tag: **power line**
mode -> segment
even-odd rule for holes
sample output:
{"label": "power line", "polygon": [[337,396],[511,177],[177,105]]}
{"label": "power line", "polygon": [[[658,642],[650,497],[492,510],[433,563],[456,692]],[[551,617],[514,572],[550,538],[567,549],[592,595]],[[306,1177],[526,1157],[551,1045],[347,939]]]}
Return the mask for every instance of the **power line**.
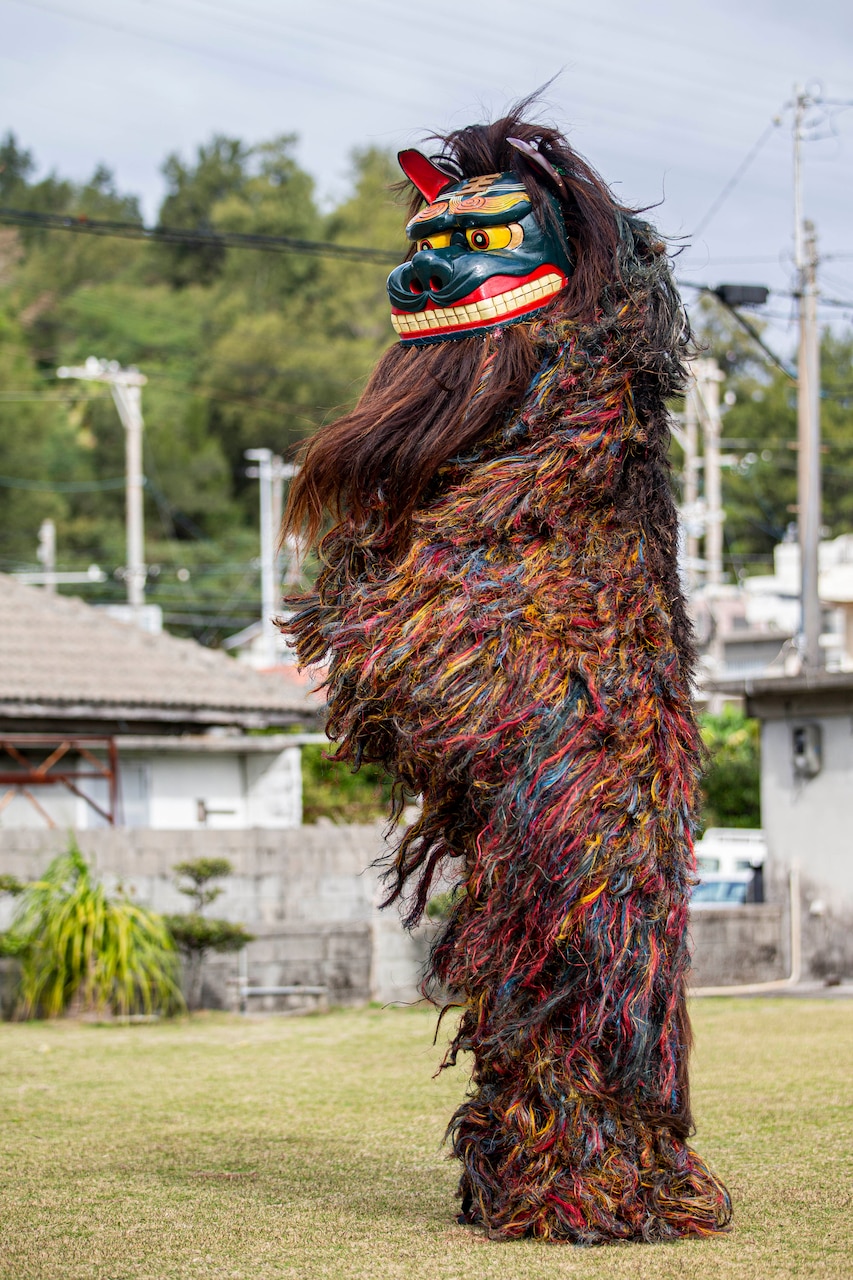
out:
{"label": "power line", "polygon": [[[69,20],[107,29],[122,35],[151,41],[176,49],[181,52],[199,55],[265,72],[277,78],[281,78],[282,69],[232,51],[226,53],[213,48],[206,48],[156,32],[149,31],[108,19],[72,12],[67,9],[37,0],[21,0],[27,7],[49,13]],[[298,78],[315,88],[319,85],[331,91],[336,87],[331,80],[324,81],[301,74],[299,69],[288,65],[287,76]]]}
{"label": "power line", "polygon": [[757,329],[734,307],[723,299],[718,291],[707,285],[681,281],[682,287],[691,288],[715,298],[735,319],[753,339],[775,366],[793,382],[797,382],[797,376],[765,342]]}
{"label": "power line", "polygon": [[[284,410],[297,414],[311,426],[315,425],[310,412],[325,414],[347,399],[339,397],[334,404],[303,404],[259,397],[216,386],[196,386],[183,379],[169,375],[157,369],[156,382],[167,384],[175,394],[201,398],[215,402],[231,403],[278,412]],[[0,394],[0,402],[35,402],[44,401],[64,404],[74,401],[88,401],[109,400],[109,396],[80,393],[70,388],[65,392],[18,391]],[[285,378],[300,376],[304,380],[308,375],[297,366],[245,365],[213,358],[208,361],[212,368],[239,373],[258,373]],[[23,343],[4,342],[4,348],[20,351],[38,359],[52,361],[61,355],[57,348],[31,348]],[[310,375],[313,380],[355,392],[361,381],[357,378],[329,378],[323,371]],[[148,342],[134,342],[141,351],[151,350]],[[185,364],[180,366],[188,370],[194,376],[193,366]],[[119,314],[120,308],[111,308],[111,314]],[[169,367],[176,367],[172,362]]]}
{"label": "power line", "polygon": [[[0,403],[51,402],[63,404],[67,404],[71,401],[87,401],[108,399],[108,396],[84,394],[19,391],[11,390],[0,392]],[[28,348],[22,347],[21,349],[28,350]]]}
{"label": "power line", "polygon": [[778,116],[773,118],[726,184],[705,213],[692,233],[693,237],[698,236],[705,228],[739,182],[768,139],[776,128],[782,123]]}
{"label": "power line", "polygon": [[98,481],[56,482],[56,483],[33,481],[20,478],[5,476],[0,476],[0,487],[37,492],[60,493],[81,493],[117,490],[123,489],[125,485],[125,477]]}
{"label": "power line", "polygon": [[725,258],[709,257],[691,264],[696,267],[734,265],[771,264],[777,264],[780,260],[780,254],[773,255],[739,256]]}
{"label": "power line", "polygon": [[399,264],[401,255],[392,251],[282,236],[219,231],[205,231],[159,226],[147,227],[140,223],[90,218],[84,215],[43,213],[0,206],[0,223],[10,225],[162,243],[189,245],[196,247],[232,248],[285,253],[296,253],[384,263]]}

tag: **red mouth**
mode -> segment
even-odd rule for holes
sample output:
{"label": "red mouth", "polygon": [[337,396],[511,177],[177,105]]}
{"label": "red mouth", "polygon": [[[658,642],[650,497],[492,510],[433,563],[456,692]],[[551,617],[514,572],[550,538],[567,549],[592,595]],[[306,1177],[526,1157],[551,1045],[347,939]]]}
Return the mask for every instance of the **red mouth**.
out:
{"label": "red mouth", "polygon": [[544,264],[525,277],[492,276],[458,302],[446,307],[437,306],[431,298],[420,311],[408,313],[392,306],[392,323],[401,339],[406,340],[487,327],[534,311],[545,305],[565,287],[567,276],[552,264]]}

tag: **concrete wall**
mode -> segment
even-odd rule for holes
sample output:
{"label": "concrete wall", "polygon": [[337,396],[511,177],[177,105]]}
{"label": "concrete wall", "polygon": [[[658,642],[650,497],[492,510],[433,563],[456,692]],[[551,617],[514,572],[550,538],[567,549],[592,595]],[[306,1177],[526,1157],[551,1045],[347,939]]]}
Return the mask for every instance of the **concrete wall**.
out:
{"label": "concrete wall", "polygon": [[780,905],[745,905],[738,907],[699,910],[692,913],[690,924],[694,958],[690,979],[691,986],[720,986],[771,981],[788,975],[789,950],[786,931],[786,910]]}
{"label": "concrete wall", "polygon": [[[245,950],[249,980],[253,986],[319,985],[328,987],[330,1003],[360,1003],[371,999],[386,1003],[415,1001],[436,925],[428,922],[411,936],[404,931],[394,910],[378,911],[382,890],[373,862],[384,851],[380,826],[314,826],[290,830],[217,830],[171,831],[104,829],[78,833],[80,845],[110,887],[120,882],[141,902],[165,913],[186,910],[190,904],[174,886],[174,863],[203,856],[228,857],[234,868],[211,912],[247,926],[256,938]],[[787,914],[784,903],[695,912],[691,924],[695,947],[693,985],[721,985],[779,978],[788,973]],[[68,842],[64,832],[20,829],[0,831],[0,871],[26,880],[36,877]],[[210,957],[206,970],[205,1002],[210,1005],[233,1006],[240,959],[234,955]],[[0,930],[8,927],[15,900],[0,894]],[[251,1007],[282,1008],[293,1000],[260,997]]]}
{"label": "concrete wall", "polygon": [[[380,882],[371,864],[384,851],[380,826],[316,826],[287,830],[217,830],[171,831],[108,829],[78,832],[79,844],[110,888],[120,883],[141,902],[163,913],[189,910],[189,901],[174,886],[173,867],[176,862],[201,857],[228,857],[235,871],[222,883],[224,892],[211,909],[214,915],[245,924],[256,937],[246,950],[251,985],[326,985],[332,1003],[354,1003],[375,999],[384,1003],[415,1001],[427,944],[405,934],[393,909],[379,914]],[[0,831],[0,871],[27,880],[39,875],[54,855],[66,848],[68,836],[62,831],[11,829]],[[231,1003],[239,958],[230,955],[211,957],[206,969],[206,1001],[220,1005]],[[14,899],[0,894],[0,930],[9,926]]]}

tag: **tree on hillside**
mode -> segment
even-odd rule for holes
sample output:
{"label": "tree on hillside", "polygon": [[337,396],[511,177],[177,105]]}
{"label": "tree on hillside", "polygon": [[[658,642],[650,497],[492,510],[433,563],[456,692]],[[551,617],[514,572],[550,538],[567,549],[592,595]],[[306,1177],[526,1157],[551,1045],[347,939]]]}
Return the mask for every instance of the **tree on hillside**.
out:
{"label": "tree on hillside", "polygon": [[14,207],[16,197],[24,196],[27,190],[28,181],[35,168],[35,162],[31,152],[21,149],[14,134],[10,131],[6,133],[0,144],[0,203]]}
{"label": "tree on hillside", "polygon": [[[48,514],[56,520],[59,568],[83,568],[95,561],[111,572],[124,564],[123,431],[107,392],[90,384],[56,382],[55,369],[96,355],[139,366],[149,379],[144,392],[146,558],[161,570],[148,584],[149,599],[163,604],[168,625],[213,642],[257,617],[257,488],[245,475],[244,449],[264,444],[287,454],[324,420],[351,405],[382,348],[393,339],[385,290],[385,264],[301,254],[228,250],[212,255],[139,241],[0,227],[0,391],[0,475],[8,477],[0,512],[0,570],[33,565],[40,521]],[[161,224],[279,234],[404,252],[403,211],[387,188],[399,176],[392,158],[375,149],[355,156],[350,192],[330,214],[318,209],[311,178],[298,164],[295,140],[286,134],[253,147],[223,135],[212,138],[189,159],[174,155],[166,161],[167,192],[158,219]],[[16,207],[139,222],[139,206],[101,166],[87,183],[74,184],[54,174],[38,179],[35,159],[19,140],[9,135],[0,145],[0,183]],[[86,591],[89,599],[122,599],[123,583],[112,575],[106,584]]]}
{"label": "tree on hillside", "polygon": [[[172,153],[166,160],[161,169],[167,184],[167,194],[161,206],[158,221],[161,226],[209,232],[214,226],[213,211],[216,204],[241,189],[245,179],[245,168],[249,150],[240,140],[216,134],[208,144],[199,146],[195,163],[187,166],[177,153]],[[191,283],[208,284],[220,276],[227,252],[219,246],[176,244],[159,247],[167,278],[178,288]]]}

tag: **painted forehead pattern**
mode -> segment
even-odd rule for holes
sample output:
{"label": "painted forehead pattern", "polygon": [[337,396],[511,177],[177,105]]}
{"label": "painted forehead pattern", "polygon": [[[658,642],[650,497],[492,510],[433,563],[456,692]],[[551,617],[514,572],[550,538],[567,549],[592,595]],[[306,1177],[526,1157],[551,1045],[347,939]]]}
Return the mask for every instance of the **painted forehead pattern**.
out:
{"label": "painted forehead pattern", "polygon": [[406,233],[411,240],[422,234],[428,225],[437,229],[452,225],[473,226],[512,214],[516,220],[526,214],[532,206],[525,187],[511,174],[491,174],[461,182],[441,193],[441,199],[430,204],[416,214],[406,226]]}

